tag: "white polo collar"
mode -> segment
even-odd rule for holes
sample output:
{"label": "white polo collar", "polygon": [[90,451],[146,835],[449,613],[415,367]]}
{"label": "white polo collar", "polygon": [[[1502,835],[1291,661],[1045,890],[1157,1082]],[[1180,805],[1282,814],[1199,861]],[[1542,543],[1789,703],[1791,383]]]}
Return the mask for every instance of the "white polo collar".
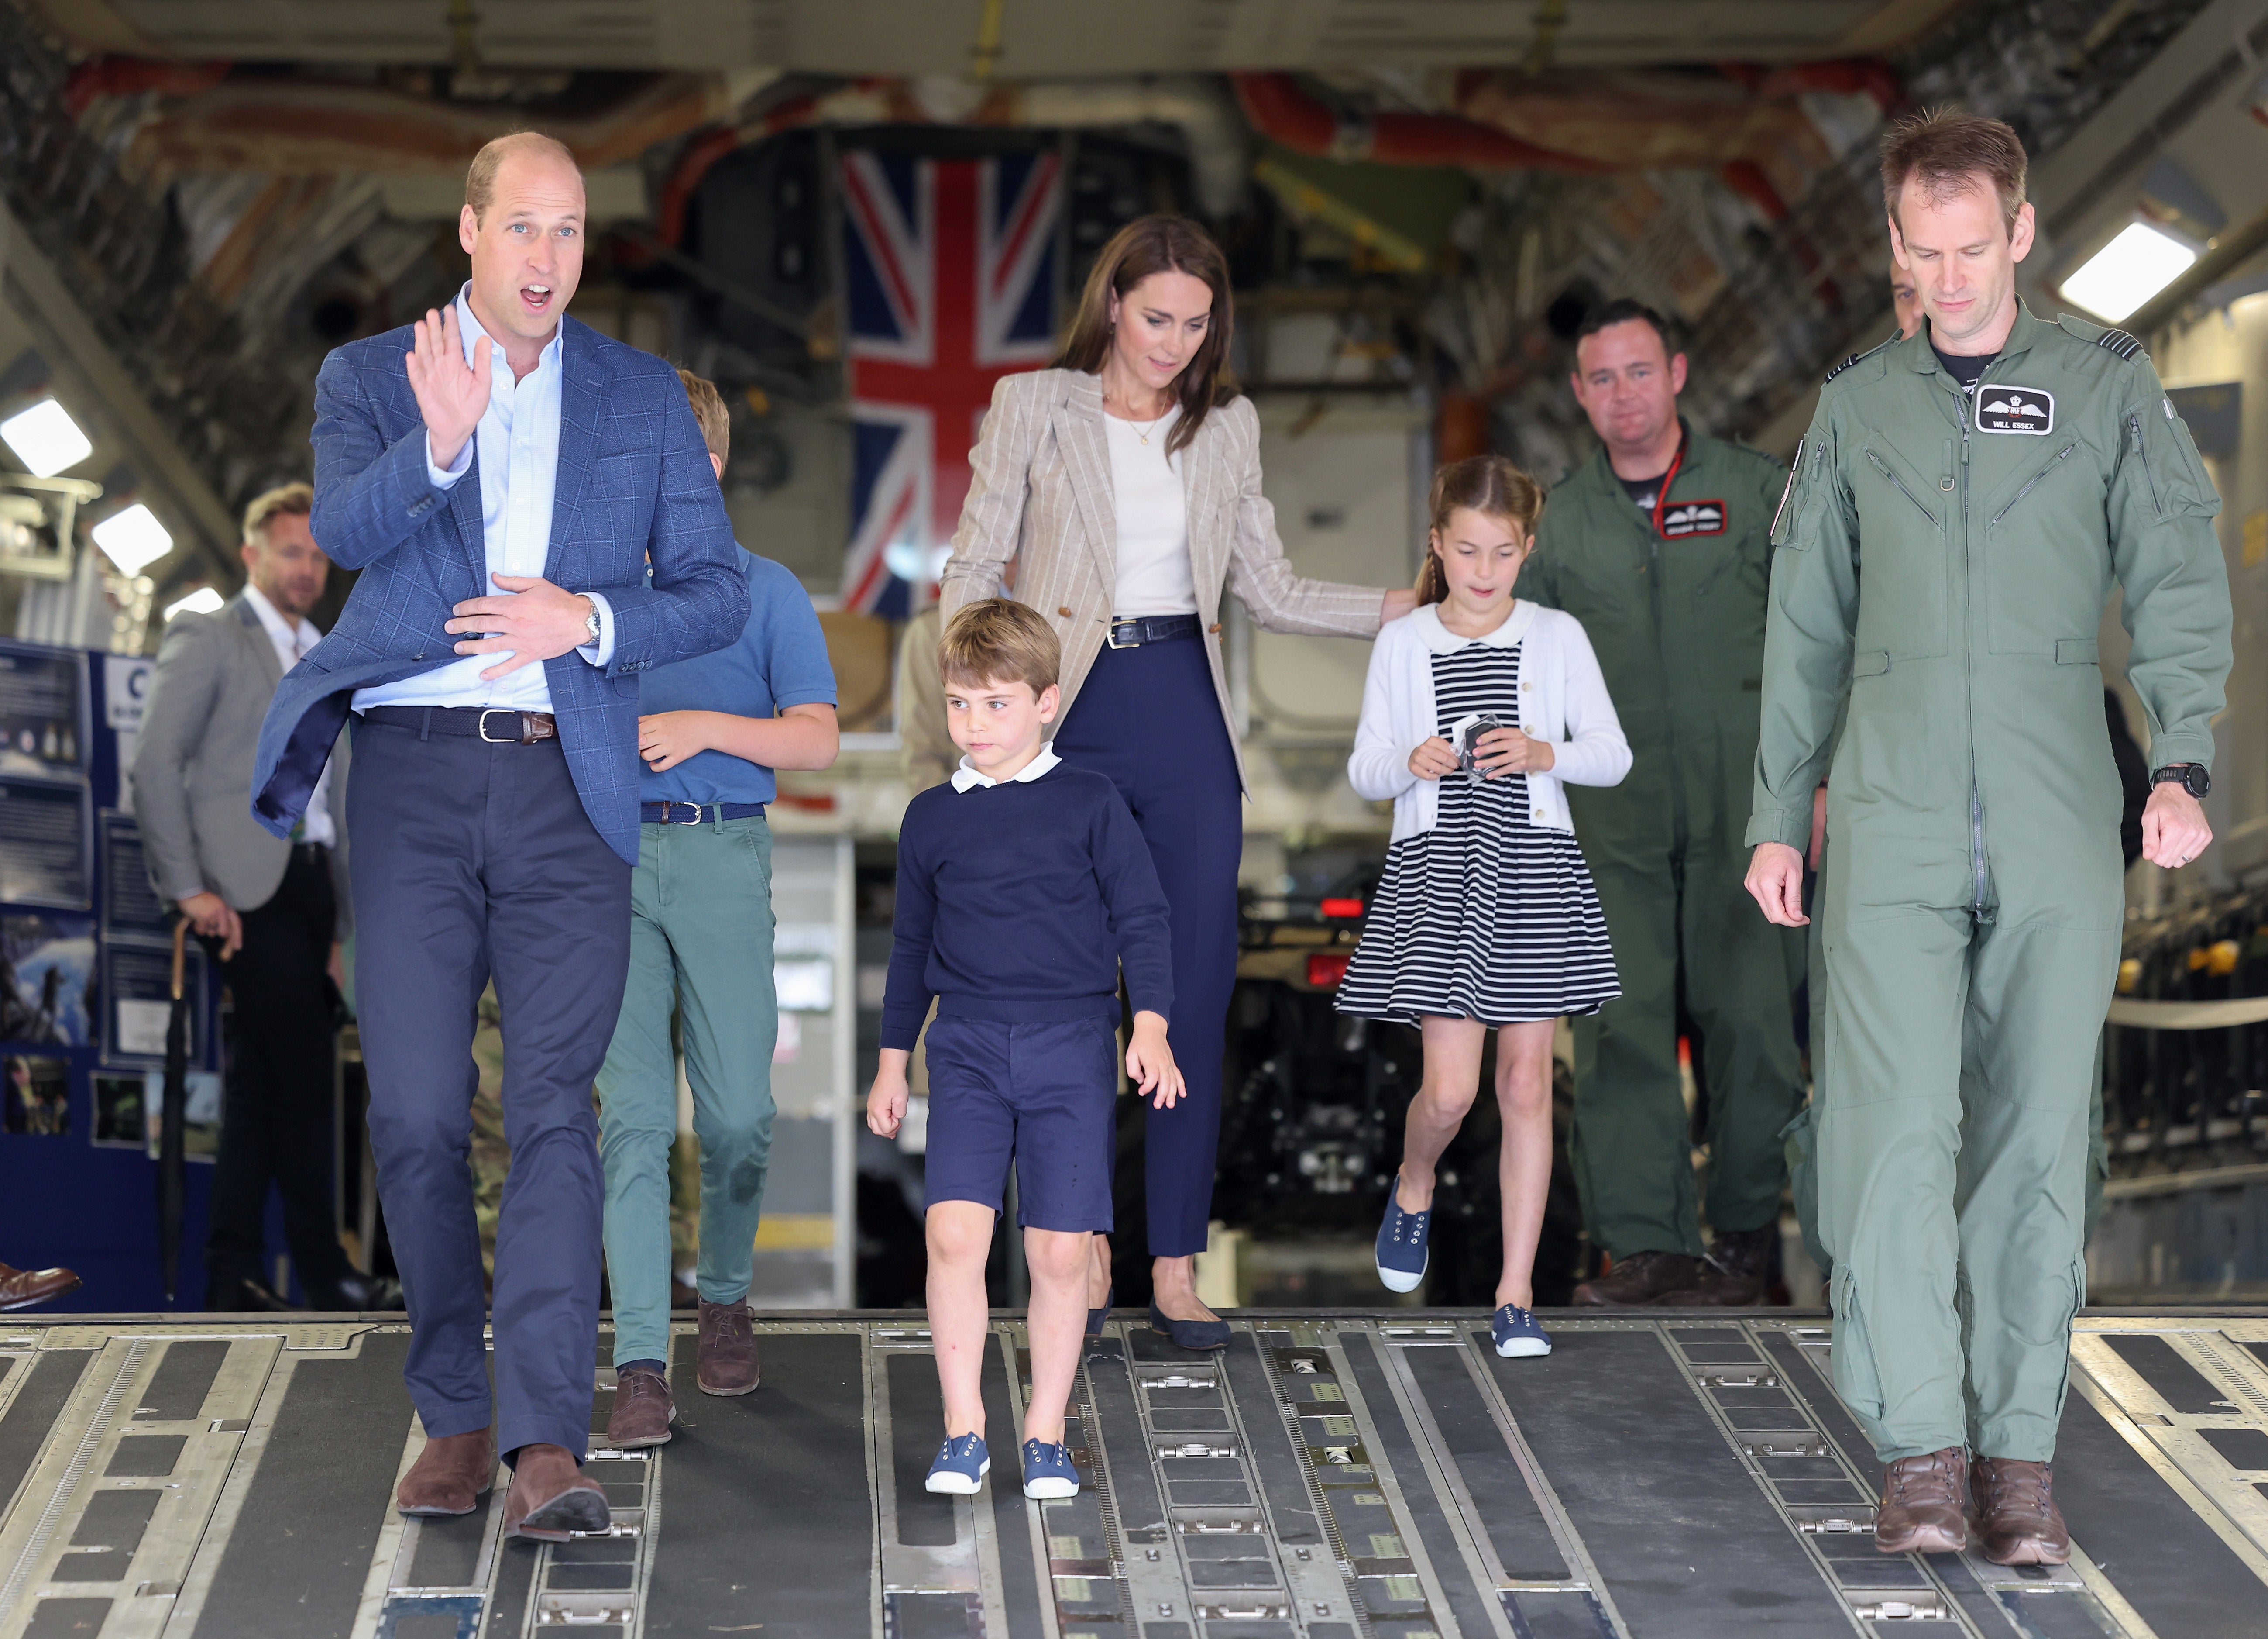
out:
{"label": "white polo collar", "polygon": [[[1011,783],[1027,783],[1039,779],[1063,760],[1052,750],[1051,745],[1043,743],[1038,753],[1030,763],[1012,778]],[[956,792],[965,792],[976,788],[994,786],[1000,782],[976,769],[965,755],[950,779]]]}
{"label": "white polo collar", "polygon": [[1518,599],[1504,622],[1491,632],[1476,639],[1462,637],[1450,631],[1440,621],[1438,604],[1421,605],[1409,618],[1428,651],[1437,653],[1447,653],[1475,642],[1505,648],[1521,641],[1535,622],[1538,608],[1532,601]]}

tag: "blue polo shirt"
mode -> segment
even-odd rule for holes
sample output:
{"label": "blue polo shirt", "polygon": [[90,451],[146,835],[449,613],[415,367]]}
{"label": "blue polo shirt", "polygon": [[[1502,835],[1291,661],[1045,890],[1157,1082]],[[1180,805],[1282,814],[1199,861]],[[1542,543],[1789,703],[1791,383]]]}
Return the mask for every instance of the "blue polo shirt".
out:
{"label": "blue polo shirt", "polygon": [[[640,714],[702,709],[767,720],[790,705],[837,703],[836,687],[821,626],[809,596],[790,570],[743,550],[740,563],[748,584],[750,614],[739,639],[719,650],[650,670],[641,678]],[[772,769],[710,749],[659,774],[641,762],[640,800],[695,803],[772,803],[777,794]]]}

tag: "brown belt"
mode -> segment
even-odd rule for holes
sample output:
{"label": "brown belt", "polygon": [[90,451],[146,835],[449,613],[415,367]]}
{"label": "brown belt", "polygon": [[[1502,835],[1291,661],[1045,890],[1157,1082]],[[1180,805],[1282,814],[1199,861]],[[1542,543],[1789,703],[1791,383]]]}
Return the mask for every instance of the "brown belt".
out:
{"label": "brown belt", "polygon": [[380,706],[371,707],[362,714],[366,721],[417,730],[422,735],[434,734],[475,738],[490,743],[528,745],[558,739],[556,718],[549,712],[528,712],[502,708],[453,708],[432,706]]}

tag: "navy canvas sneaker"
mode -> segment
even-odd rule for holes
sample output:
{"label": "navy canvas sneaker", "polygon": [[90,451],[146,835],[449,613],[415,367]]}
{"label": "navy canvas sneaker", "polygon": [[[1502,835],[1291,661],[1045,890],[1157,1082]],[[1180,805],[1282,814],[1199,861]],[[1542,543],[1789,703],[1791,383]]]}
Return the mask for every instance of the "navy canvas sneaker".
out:
{"label": "navy canvas sneaker", "polygon": [[1491,1325],[1496,1354],[1502,1357],[1540,1356],[1551,1353],[1552,1342],[1530,1310],[1508,1303],[1494,1311]]}
{"label": "navy canvas sneaker", "polygon": [[1022,1445],[1023,1491],[1027,1499],[1057,1500],[1077,1495],[1080,1484],[1066,1444],[1042,1443],[1035,1439],[1027,1439]]}
{"label": "navy canvas sneaker", "polygon": [[983,1476],[990,1471],[989,1453],[982,1436],[973,1433],[945,1439],[925,1480],[925,1490],[937,1494],[972,1495],[979,1491]]}
{"label": "navy canvas sneaker", "polygon": [[1427,1267],[1431,1209],[1412,1214],[1401,1209],[1396,1200],[1398,1179],[1390,1186],[1384,1217],[1376,1240],[1375,1257],[1377,1271],[1383,1284],[1394,1292],[1411,1292],[1420,1285]]}

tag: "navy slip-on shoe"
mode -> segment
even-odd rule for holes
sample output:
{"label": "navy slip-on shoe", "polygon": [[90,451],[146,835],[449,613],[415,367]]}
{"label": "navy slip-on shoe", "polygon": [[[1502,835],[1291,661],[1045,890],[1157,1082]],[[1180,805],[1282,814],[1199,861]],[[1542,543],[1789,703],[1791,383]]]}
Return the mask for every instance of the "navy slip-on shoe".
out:
{"label": "navy slip-on shoe", "polygon": [[1230,1337],[1230,1327],[1226,1322],[1217,1320],[1182,1320],[1170,1318],[1153,1304],[1149,1309],[1149,1319],[1152,1328],[1168,1336],[1175,1345],[1185,1349],[1203,1351],[1215,1350],[1226,1347]]}
{"label": "navy slip-on shoe", "polygon": [[1080,1483],[1066,1445],[1027,1439],[1022,1445],[1023,1493],[1027,1498],[1038,1500],[1058,1500],[1078,1495]]}
{"label": "navy slip-on shoe", "polygon": [[1421,1284],[1428,1265],[1431,1209],[1410,1214],[1399,1207],[1395,1194],[1398,1180],[1389,1190],[1384,1214],[1375,1244],[1375,1263],[1380,1280],[1388,1289],[1399,1293],[1413,1291]]}
{"label": "navy slip-on shoe", "polygon": [[1115,1298],[1115,1281],[1107,1290],[1102,1304],[1087,1311],[1086,1335],[1090,1339],[1102,1337]]}
{"label": "navy slip-on shoe", "polygon": [[936,1494],[973,1495],[980,1490],[983,1477],[990,1470],[989,1454],[983,1437],[974,1433],[945,1439],[924,1481],[926,1491]]}
{"label": "navy slip-on shoe", "polygon": [[1491,1333],[1496,1353],[1501,1357],[1543,1356],[1551,1353],[1551,1340],[1537,1321],[1532,1310],[1508,1303],[1494,1311],[1491,1319]]}

